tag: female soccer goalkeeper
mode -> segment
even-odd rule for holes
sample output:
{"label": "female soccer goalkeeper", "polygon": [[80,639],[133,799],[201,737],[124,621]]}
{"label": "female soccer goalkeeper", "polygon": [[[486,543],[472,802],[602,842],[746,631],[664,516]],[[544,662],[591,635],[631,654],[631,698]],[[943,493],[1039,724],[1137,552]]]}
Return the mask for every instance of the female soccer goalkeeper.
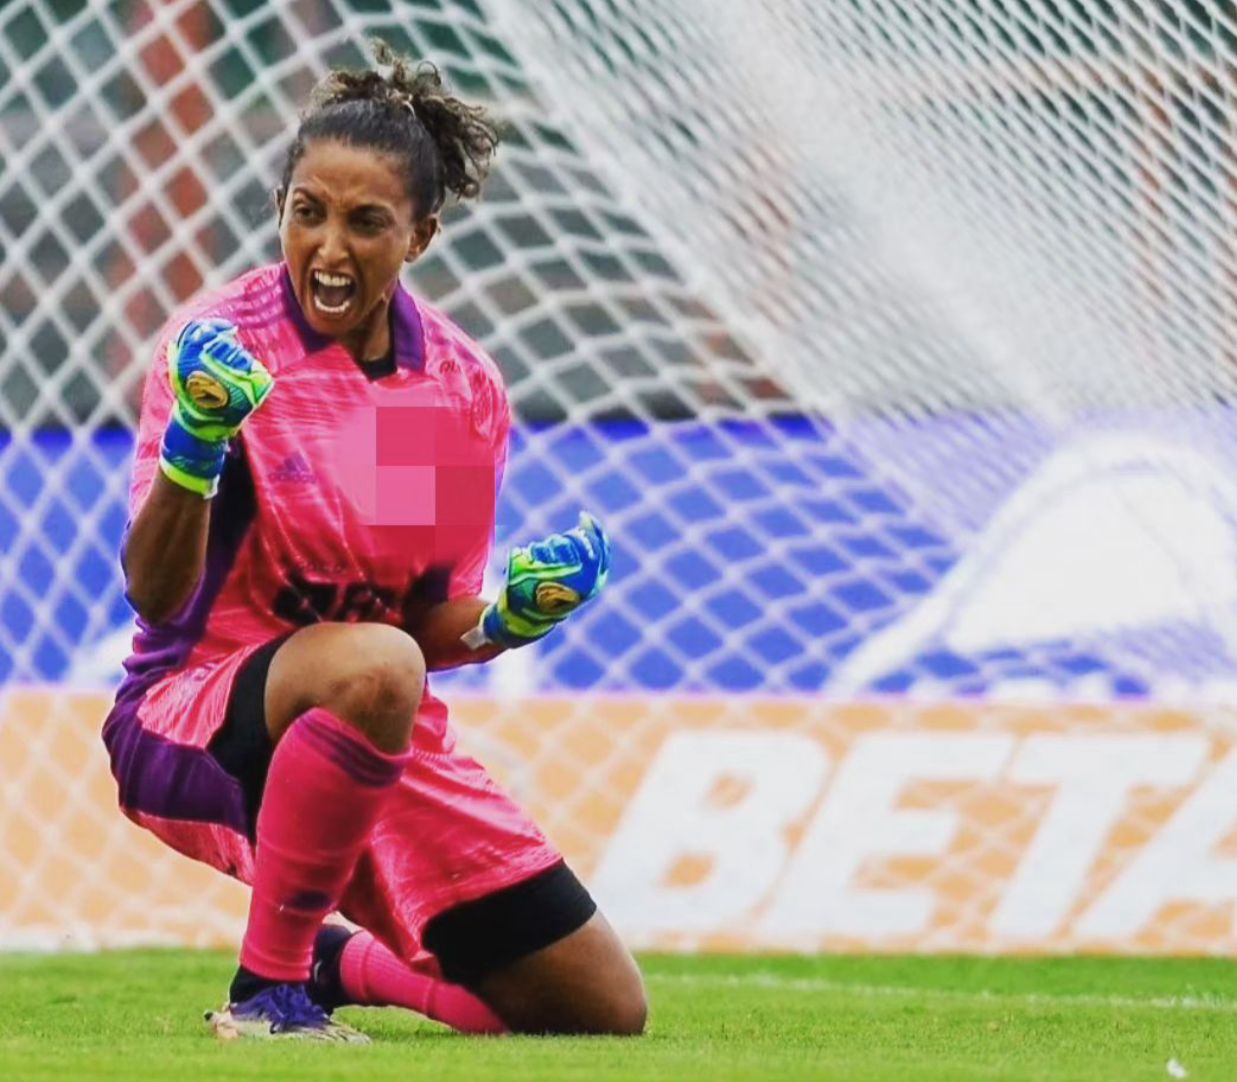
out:
{"label": "female soccer goalkeeper", "polygon": [[[406,293],[398,276],[434,239],[445,199],[477,196],[496,140],[481,111],[447,95],[435,70],[413,67],[376,42],[377,71],[331,73],[316,88],[290,148],[276,197],[283,262],[249,272],[187,306],[167,324],[145,385],[123,562],[140,629],[104,734],[125,813],[176,849],[253,885],[248,921],[228,1002],[207,1017],[219,1035],[364,1039],[329,1016],[339,1004],[403,1004],[471,1032],[640,1033],[647,1014],[642,982],[631,957],[556,850],[477,762],[457,752],[444,705],[427,688],[426,671],[482,662],[543,637],[605,585],[610,549],[601,527],[586,514],[575,529],[512,552],[505,587],[493,602],[478,597],[493,530],[495,489],[505,461],[510,409],[492,361],[444,315]],[[353,935],[323,920],[337,910],[364,929]]]}

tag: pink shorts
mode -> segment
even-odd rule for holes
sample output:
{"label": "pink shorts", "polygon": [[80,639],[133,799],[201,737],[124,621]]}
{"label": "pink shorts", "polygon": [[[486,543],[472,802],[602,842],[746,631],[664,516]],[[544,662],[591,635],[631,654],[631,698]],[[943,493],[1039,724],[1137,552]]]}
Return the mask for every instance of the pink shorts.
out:
{"label": "pink shorts", "polygon": [[[529,879],[563,859],[529,818],[475,760],[455,751],[449,738],[430,747],[414,746],[411,760],[374,829],[340,904],[340,912],[411,959],[421,952],[424,927],[435,915]],[[103,730],[125,814],[178,851],[250,884],[254,863],[253,834],[257,792],[241,770],[224,768],[216,749],[239,676],[244,684],[237,694],[260,697],[267,665],[243,666],[262,646],[246,648],[224,658],[177,671],[129,694],[123,688]]]}

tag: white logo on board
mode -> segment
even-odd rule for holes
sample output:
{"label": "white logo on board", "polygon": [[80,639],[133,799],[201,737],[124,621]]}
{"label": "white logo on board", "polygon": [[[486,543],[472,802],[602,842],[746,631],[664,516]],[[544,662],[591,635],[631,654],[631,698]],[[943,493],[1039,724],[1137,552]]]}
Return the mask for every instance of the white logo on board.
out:
{"label": "white logo on board", "polygon": [[[1237,861],[1219,847],[1237,823],[1237,750],[1213,768],[1208,763],[1210,740],[1200,732],[1107,734],[946,732],[872,732],[856,739],[842,759],[833,763],[821,743],[804,734],[762,731],[689,731],[670,734],[655,757],[603,854],[592,885],[612,919],[639,943],[665,936],[732,934],[769,945],[811,946],[832,935],[878,942],[941,932],[934,866],[967,857],[953,851],[961,836],[984,832],[986,823],[966,821],[953,804],[929,805],[905,800],[908,787],[923,782],[985,787],[1041,811],[1015,841],[988,841],[986,853],[1011,844],[1004,875],[978,870],[976,884],[999,893],[983,920],[994,942],[1030,945],[1057,935],[1104,945],[1142,933],[1166,905],[1237,903]],[[1113,836],[1137,794],[1180,795],[1189,794],[1148,839],[1123,844],[1115,873],[1085,894],[1097,861],[1114,853]],[[896,885],[872,885],[864,866],[881,861],[919,861],[928,872]],[[1046,808],[1028,801],[1028,793],[1049,793]]]}

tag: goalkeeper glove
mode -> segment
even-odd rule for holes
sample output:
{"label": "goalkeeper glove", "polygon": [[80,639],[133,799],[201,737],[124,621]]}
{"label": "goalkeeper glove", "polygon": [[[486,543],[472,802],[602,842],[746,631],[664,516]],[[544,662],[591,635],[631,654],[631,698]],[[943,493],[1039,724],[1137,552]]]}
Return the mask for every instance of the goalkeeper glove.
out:
{"label": "goalkeeper glove", "polygon": [[175,483],[206,498],[216,495],[229,439],[233,438],[249,415],[262,404],[273,388],[273,378],[263,365],[238,343],[234,325],[220,319],[188,322],[168,351],[169,376],[176,402],[163,437],[160,459],[161,471]]}
{"label": "goalkeeper glove", "polygon": [[578,525],[573,529],[511,551],[508,560],[507,581],[497,600],[485,608],[478,626],[464,636],[465,643],[473,649],[490,642],[513,649],[540,639],[583,604],[598,595],[607,581],[611,559],[610,543],[602,527],[587,513],[581,512]]}

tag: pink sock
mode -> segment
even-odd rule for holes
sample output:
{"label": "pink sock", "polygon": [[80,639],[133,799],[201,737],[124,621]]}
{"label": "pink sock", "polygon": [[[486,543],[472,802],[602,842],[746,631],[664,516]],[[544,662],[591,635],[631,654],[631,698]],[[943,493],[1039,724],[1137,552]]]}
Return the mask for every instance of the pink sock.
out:
{"label": "pink sock", "polygon": [[322,708],[314,708],[297,718],[285,733],[273,754],[258,821],[255,873],[247,927],[240,956],[241,965],[262,978],[281,981],[304,981],[309,977],[313,939],[325,916],[335,908],[387,793],[400,776],[407,757],[382,753],[357,731]]}
{"label": "pink sock", "polygon": [[469,1034],[501,1034],[509,1031],[501,1019],[477,997],[462,987],[415,972],[367,931],[360,931],[348,941],[341,954],[339,968],[340,982],[349,1000],[359,1005],[404,1007]]}

